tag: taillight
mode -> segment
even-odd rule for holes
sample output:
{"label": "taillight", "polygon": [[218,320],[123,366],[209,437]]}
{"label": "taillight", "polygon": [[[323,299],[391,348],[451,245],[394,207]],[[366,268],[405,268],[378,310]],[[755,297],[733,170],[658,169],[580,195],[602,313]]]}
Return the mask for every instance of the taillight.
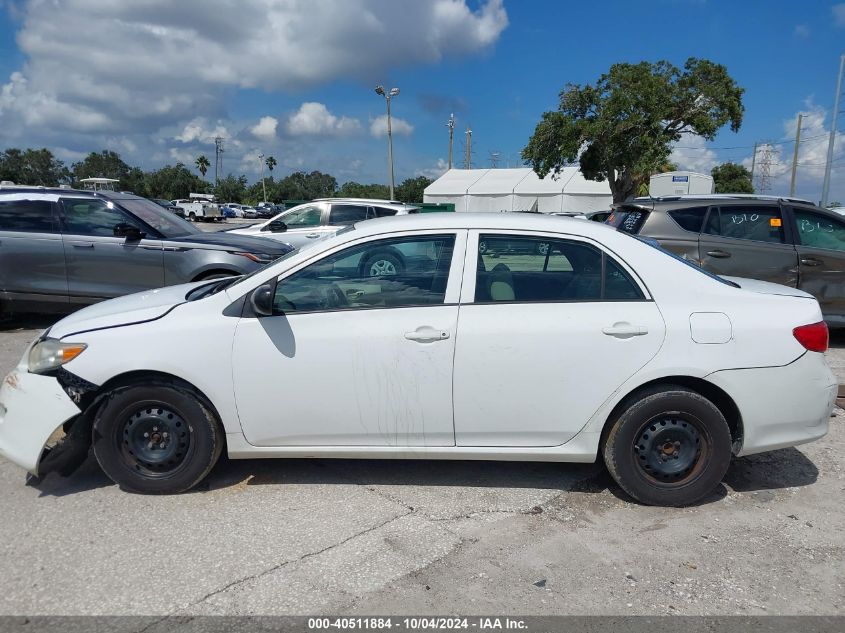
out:
{"label": "taillight", "polygon": [[797,327],[793,329],[793,334],[800,344],[808,350],[816,352],[824,352],[828,349],[829,337],[828,328],[825,322],[821,321],[816,323]]}

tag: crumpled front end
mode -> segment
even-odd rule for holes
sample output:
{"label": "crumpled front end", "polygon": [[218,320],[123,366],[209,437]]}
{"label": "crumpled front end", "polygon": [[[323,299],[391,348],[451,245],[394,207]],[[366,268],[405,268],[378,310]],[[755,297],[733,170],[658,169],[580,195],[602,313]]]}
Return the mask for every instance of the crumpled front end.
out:
{"label": "crumpled front end", "polygon": [[49,439],[62,425],[81,413],[80,407],[75,403],[55,377],[30,373],[27,366],[28,349],[18,367],[6,376],[0,388],[0,455],[35,475],[39,475],[39,465]]}

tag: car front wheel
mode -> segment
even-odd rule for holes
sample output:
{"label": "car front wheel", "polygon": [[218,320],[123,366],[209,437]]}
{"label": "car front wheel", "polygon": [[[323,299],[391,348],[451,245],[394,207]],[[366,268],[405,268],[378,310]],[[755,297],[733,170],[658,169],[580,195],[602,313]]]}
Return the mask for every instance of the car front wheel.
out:
{"label": "car front wheel", "polygon": [[223,435],[215,416],[194,391],[178,385],[159,382],[118,388],[109,394],[96,416],[93,428],[93,447],[96,458],[105,473],[123,489],[132,492],[151,494],[173,494],[188,491],[206,477],[220,456],[223,445]]}
{"label": "car front wheel", "polygon": [[612,424],[604,445],[604,459],[610,473],[623,490],[643,504],[666,506],[683,506],[694,504],[715,491],[727,471],[731,457],[731,437],[728,425],[721,411],[710,401],[694,391],[676,385],[662,385],[643,393],[634,399]]}

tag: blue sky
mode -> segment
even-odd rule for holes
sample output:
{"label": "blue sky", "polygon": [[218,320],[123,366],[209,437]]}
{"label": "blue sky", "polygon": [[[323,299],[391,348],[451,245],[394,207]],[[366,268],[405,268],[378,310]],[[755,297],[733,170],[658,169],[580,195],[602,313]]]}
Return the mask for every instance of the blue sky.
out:
{"label": "blue sky", "polygon": [[[465,127],[473,127],[473,165],[489,167],[491,150],[501,152],[500,166],[513,165],[543,111],[556,107],[558,91],[567,83],[591,83],[614,62],[666,59],[680,66],[691,55],[722,63],[745,90],[745,120],[738,135],[725,129],[712,144],[695,138],[683,140],[673,158],[685,167],[704,170],[728,159],[749,164],[753,143],[792,138],[798,112],[806,114],[798,193],[818,200],[840,53],[845,53],[845,4],[815,0],[794,1],[610,0],[601,3],[528,0],[293,0],[283,11],[261,0],[174,3],[152,0],[130,9],[119,2],[0,0],[0,147],[46,145],[70,162],[90,150],[113,148],[130,162],[147,168],[212,153],[214,132],[228,138],[223,170],[257,176],[257,151],[277,157],[281,175],[295,169],[322,169],[340,180],[386,181],[385,139],[379,126],[385,102],[372,91],[377,82],[402,89],[393,104],[397,177],[438,174],[446,158],[448,114],[456,113],[456,161],[461,161]],[[786,192],[792,144],[771,147],[772,191]],[[844,159],[834,172],[833,194],[845,199]],[[842,159],[845,145],[837,143],[836,159]]]}

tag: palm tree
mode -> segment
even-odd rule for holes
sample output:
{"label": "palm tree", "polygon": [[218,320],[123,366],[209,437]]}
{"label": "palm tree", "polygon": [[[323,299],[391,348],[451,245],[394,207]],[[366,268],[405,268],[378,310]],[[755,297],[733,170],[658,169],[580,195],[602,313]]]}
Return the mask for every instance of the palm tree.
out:
{"label": "palm tree", "polygon": [[196,159],[195,164],[202,176],[204,178],[208,169],[210,166],[210,161],[205,155],[201,155]]}
{"label": "palm tree", "polygon": [[276,159],[272,156],[268,156],[265,162],[272,176],[272,172],[277,163]]}

